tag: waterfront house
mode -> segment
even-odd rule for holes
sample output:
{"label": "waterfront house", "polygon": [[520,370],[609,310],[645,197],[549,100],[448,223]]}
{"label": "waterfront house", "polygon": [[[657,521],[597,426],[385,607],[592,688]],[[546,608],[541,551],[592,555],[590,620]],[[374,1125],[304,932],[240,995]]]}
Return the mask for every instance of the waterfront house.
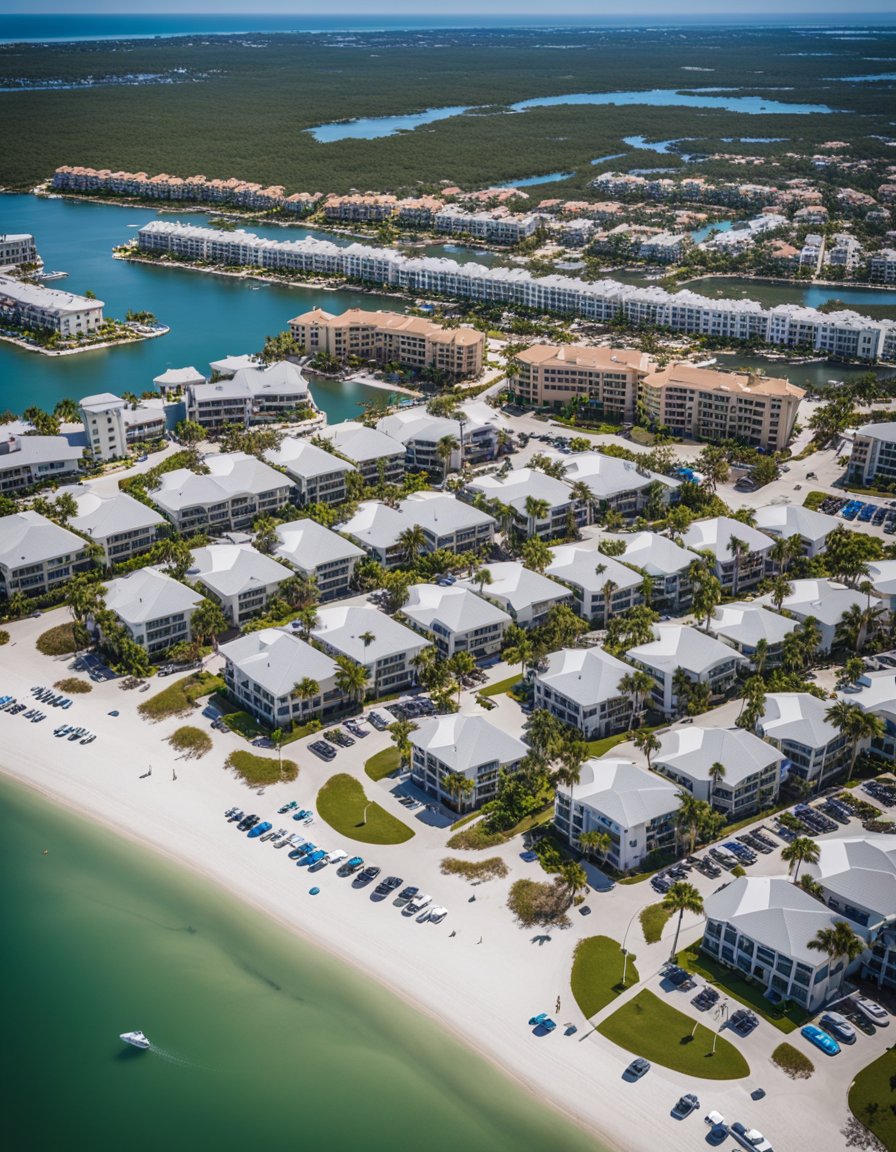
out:
{"label": "waterfront house", "polygon": [[[332,658],[302,640],[288,629],[268,628],[246,634],[221,646],[220,651],[224,658],[224,678],[228,693],[238,705],[271,729],[284,729],[295,723],[303,724],[314,717],[326,717],[339,710],[345,704],[345,697],[336,685],[337,666]],[[296,690],[303,680],[317,685],[317,692],[306,696]]]}
{"label": "waterfront house", "polygon": [[[529,749],[523,742],[482,716],[457,713],[423,719],[409,737],[412,748],[411,775],[414,783],[441,802],[461,812],[478,807],[495,797],[501,772],[517,772]],[[461,776],[472,783],[472,789],[461,792],[452,787],[453,781]]]}
{"label": "waterfront house", "polygon": [[191,641],[191,616],[203,599],[202,595],[156,568],[143,568],[106,583],[105,607],[113,613],[135,643],[143,647],[150,657],[157,657],[176,644]]}

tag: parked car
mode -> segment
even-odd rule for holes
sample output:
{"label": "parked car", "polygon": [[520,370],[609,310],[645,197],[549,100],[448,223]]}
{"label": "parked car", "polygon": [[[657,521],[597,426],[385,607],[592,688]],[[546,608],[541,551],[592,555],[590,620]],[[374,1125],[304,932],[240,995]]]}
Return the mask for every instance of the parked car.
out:
{"label": "parked car", "polygon": [[741,1122],[735,1122],[730,1127],[730,1134],[744,1146],[754,1152],[774,1152],[773,1146],[757,1129],[748,1129]]}
{"label": "parked car", "polygon": [[383,897],[387,896],[400,887],[402,882],[401,878],[394,876],[389,876],[380,882],[374,891],[375,895]]}
{"label": "parked car", "polygon": [[651,1066],[650,1062],[643,1058],[635,1058],[627,1067],[623,1075],[627,1078],[634,1080],[640,1079],[649,1071]]}
{"label": "parked car", "polygon": [[675,1105],[672,1110],[672,1115],[680,1119],[689,1116],[695,1109],[699,1108],[699,1099],[692,1093],[688,1093],[681,1096]]}
{"label": "parked car", "polygon": [[841,1049],[836,1040],[830,1035],[822,1029],[814,1025],[806,1025],[800,1030],[803,1036],[827,1055],[832,1056],[839,1054]]}
{"label": "parked car", "polygon": [[340,876],[348,876],[353,874],[359,870],[364,866],[364,860],[359,856],[354,856],[345,862],[339,869],[337,874]]}
{"label": "parked car", "polygon": [[380,874],[381,870],[379,866],[369,866],[362,869],[355,877],[354,884],[360,887],[373,881]]}
{"label": "parked car", "polygon": [[890,1021],[889,1014],[881,1005],[867,997],[860,997],[854,1001],[857,1011],[868,1021],[878,1027],[884,1027],[888,1026]]}
{"label": "parked car", "polygon": [[408,886],[400,892],[395,902],[397,906],[403,906],[408,904],[410,900],[411,900],[419,894],[420,890],[418,887],[412,886]]}
{"label": "parked car", "polygon": [[404,910],[407,915],[412,916],[421,912],[432,903],[432,898],[429,894],[417,893],[407,904]]}
{"label": "parked car", "polygon": [[841,1013],[830,1011],[821,1016],[820,1023],[826,1030],[842,1042],[852,1044],[856,1039],[856,1031],[850,1022]]}
{"label": "parked car", "polygon": [[323,740],[319,740],[309,744],[309,749],[320,758],[326,761],[330,761],[334,759],[336,755],[336,749],[330,744]]}

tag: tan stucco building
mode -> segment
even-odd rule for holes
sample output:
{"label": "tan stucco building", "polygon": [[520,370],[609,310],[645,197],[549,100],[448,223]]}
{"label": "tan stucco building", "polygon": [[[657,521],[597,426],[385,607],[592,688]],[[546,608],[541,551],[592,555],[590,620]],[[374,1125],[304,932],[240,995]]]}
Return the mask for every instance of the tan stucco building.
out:
{"label": "tan stucco building", "polygon": [[579,397],[594,415],[631,421],[634,417],[639,383],[656,366],[650,356],[637,350],[575,345],[536,344],[518,354],[516,358],[520,374],[510,381],[511,390],[518,396],[520,403],[537,407],[565,405]]}

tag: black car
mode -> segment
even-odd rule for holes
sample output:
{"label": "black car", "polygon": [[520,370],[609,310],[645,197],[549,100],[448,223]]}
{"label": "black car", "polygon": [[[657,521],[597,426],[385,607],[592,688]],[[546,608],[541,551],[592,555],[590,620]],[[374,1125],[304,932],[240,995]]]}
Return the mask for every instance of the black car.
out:
{"label": "black car", "polygon": [[336,755],[336,749],[330,744],[323,740],[319,740],[309,744],[309,749],[320,758],[326,761],[330,761],[334,759]]}
{"label": "black car", "polygon": [[672,1115],[678,1118],[684,1118],[690,1115],[695,1109],[699,1108],[699,1099],[693,1094],[689,1093],[682,1096],[675,1105],[672,1110]]}
{"label": "black car", "polygon": [[408,903],[415,897],[420,894],[420,889],[415,886],[408,886],[401,891],[396,899],[395,903],[400,906],[406,905]]}
{"label": "black car", "polygon": [[399,888],[402,882],[401,878],[394,876],[389,876],[379,883],[374,891],[374,895],[385,897],[392,893],[395,889]]}
{"label": "black car", "polygon": [[637,1058],[628,1065],[623,1074],[625,1078],[632,1080],[640,1079],[649,1070],[651,1066],[650,1062],[643,1058]]}
{"label": "black car", "polygon": [[248,814],[238,824],[238,829],[241,831],[246,831],[255,826],[259,822],[260,817],[254,814]]}
{"label": "black car", "polygon": [[755,1014],[745,1009],[737,1010],[731,1017],[729,1021],[734,1029],[742,1036],[746,1036],[750,1034],[758,1024],[758,1019]]}
{"label": "black car", "polygon": [[358,873],[355,878],[353,883],[359,887],[368,884],[378,877],[382,869],[377,866],[368,866]]}

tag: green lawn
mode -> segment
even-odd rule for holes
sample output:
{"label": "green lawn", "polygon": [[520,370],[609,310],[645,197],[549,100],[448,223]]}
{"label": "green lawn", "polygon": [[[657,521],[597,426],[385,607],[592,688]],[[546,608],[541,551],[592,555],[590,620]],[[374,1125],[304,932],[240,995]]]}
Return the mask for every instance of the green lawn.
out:
{"label": "green lawn", "polygon": [[663,930],[671,915],[661,902],[650,905],[641,911],[639,918],[645,940],[649,944],[658,942],[661,938]]}
{"label": "green lawn", "polygon": [[141,715],[150,720],[160,720],[168,717],[187,714],[193,710],[194,703],[202,697],[224,689],[224,680],[203,671],[174,681],[161,691],[140,704],[138,710]]}
{"label": "green lawn", "polygon": [[722,1036],[717,1037],[715,1054],[712,1054],[713,1032],[700,1023],[693,1038],[694,1021],[647,990],[643,990],[598,1026],[597,1031],[616,1044],[632,1053],[684,1074],[708,1079],[723,1080],[742,1078],[749,1075],[749,1066],[739,1051]]}
{"label": "green lawn", "polygon": [[796,1005],[790,1005],[786,1010],[781,1006],[774,1005],[763,996],[764,989],[760,985],[750,983],[732,970],[723,966],[699,950],[699,942],[678,953],[678,960],[680,965],[754,1010],[785,1034],[791,1033],[809,1021],[811,1014]]}
{"label": "green lawn", "polygon": [[414,831],[374,802],[368,800],[360,783],[347,774],[337,774],[330,779],[319,792],[317,800],[318,815],[340,834],[359,842],[373,844],[395,844],[405,842],[414,836]]}
{"label": "green lawn", "polygon": [[858,1074],[849,1091],[848,1101],[850,1109],[859,1121],[871,1130],[890,1152],[896,1152],[896,1051],[889,1049],[880,1057],[865,1068]]}
{"label": "green lawn", "polygon": [[522,678],[520,674],[515,674],[500,681],[498,681],[480,690],[478,694],[487,697],[498,695],[510,691]]}
{"label": "green lawn", "polygon": [[484,819],[469,827],[462,827],[460,822],[453,826],[462,828],[447,841],[447,847],[451,849],[460,849],[473,850],[491,848],[504,843],[540,825],[553,819],[553,804],[543,810],[525,817],[516,825],[506,831],[490,832],[484,827]]}
{"label": "green lawn", "polygon": [[[623,991],[621,981],[623,969],[623,957],[620,945],[609,937],[595,936],[581,940],[575,950],[571,978],[572,993],[582,1013],[589,1018],[597,1013]],[[634,956],[630,954],[626,970],[626,985],[636,984],[639,979]]]}
{"label": "green lawn", "polygon": [[398,769],[400,762],[398,750],[394,747],[388,747],[370,757],[365,764],[365,774],[374,781],[378,781],[390,775]]}

